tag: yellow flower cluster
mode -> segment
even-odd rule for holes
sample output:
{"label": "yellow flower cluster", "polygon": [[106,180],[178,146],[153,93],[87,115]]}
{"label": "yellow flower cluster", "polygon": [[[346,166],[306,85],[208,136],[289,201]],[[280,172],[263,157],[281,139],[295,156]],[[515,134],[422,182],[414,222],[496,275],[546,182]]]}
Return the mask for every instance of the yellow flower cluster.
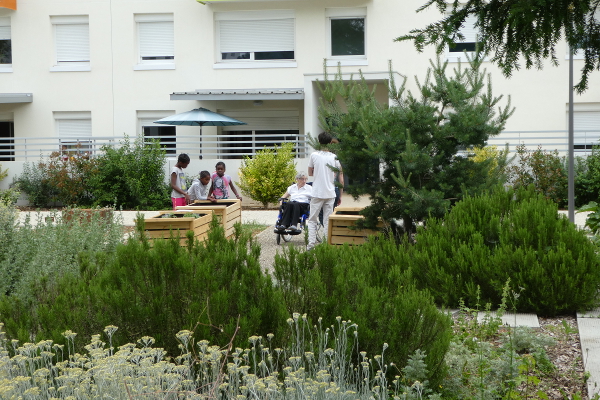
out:
{"label": "yellow flower cluster", "polygon": [[[183,353],[172,362],[165,359],[165,350],[153,347],[154,339],[146,335],[135,344],[129,343],[115,350],[102,341],[100,335],[94,335],[85,349],[88,354],[64,354],[64,348],[48,340],[20,345],[15,342],[10,343],[15,354],[9,357],[9,342],[5,339],[0,325],[0,399],[63,399],[67,400],[92,399],[171,398],[200,399],[219,397],[234,400],[320,399],[327,400],[384,399],[388,387],[382,355],[369,359],[364,352],[359,353],[360,365],[353,366],[346,351],[348,337],[352,338],[356,325],[340,319],[324,332],[321,328],[310,329],[305,315],[295,314],[289,320],[295,343],[288,348],[271,348],[272,334],[267,335],[266,345],[262,336],[249,337],[250,348],[223,349],[204,340],[195,342],[192,331],[181,331],[176,335]],[[117,327],[108,325],[104,331],[110,343]],[[64,335],[71,343],[77,334],[67,330]],[[319,343],[314,347],[313,339]]]}

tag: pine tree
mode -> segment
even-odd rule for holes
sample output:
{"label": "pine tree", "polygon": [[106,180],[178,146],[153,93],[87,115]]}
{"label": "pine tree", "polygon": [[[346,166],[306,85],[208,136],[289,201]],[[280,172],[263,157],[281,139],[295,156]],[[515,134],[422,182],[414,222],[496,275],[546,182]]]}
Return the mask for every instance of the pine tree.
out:
{"label": "pine tree", "polygon": [[405,89],[406,80],[397,88],[390,68],[388,93],[393,105],[381,104],[375,97],[375,90],[370,90],[364,79],[343,82],[339,71],[333,80],[327,76],[321,87],[323,95],[319,113],[321,125],[339,139],[340,143],[334,148],[344,168],[344,173],[354,181],[347,192],[355,196],[369,194],[372,203],[363,211],[367,226],[374,226],[378,217],[388,220],[402,219],[405,227],[412,227],[414,222],[421,221],[430,216],[440,217],[465,193],[476,193],[490,186],[489,173],[493,160],[475,162],[467,150],[483,146],[489,137],[500,133],[513,110],[509,98],[506,107],[495,109],[503,96],[493,97],[489,76],[481,67],[481,60],[475,58],[466,69],[459,65],[452,76],[447,76],[447,62],[432,61],[423,83],[417,79],[418,92],[414,95]]}

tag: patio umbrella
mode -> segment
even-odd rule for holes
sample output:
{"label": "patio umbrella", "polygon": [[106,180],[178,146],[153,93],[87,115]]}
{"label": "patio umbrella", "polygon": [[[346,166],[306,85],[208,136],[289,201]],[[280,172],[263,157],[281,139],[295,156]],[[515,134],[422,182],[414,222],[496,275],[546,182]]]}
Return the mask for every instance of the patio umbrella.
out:
{"label": "patio umbrella", "polygon": [[[200,142],[201,140],[202,126],[222,126],[245,125],[246,123],[224,115],[209,110],[201,107],[193,110],[177,114],[155,121],[153,122],[158,124],[175,125],[200,126]],[[199,159],[203,159],[201,155]]]}
{"label": "patio umbrella", "polygon": [[206,126],[222,126],[241,125],[245,125],[246,123],[209,110],[204,108],[199,108],[189,111],[177,114],[154,121],[154,123],[170,125]]}

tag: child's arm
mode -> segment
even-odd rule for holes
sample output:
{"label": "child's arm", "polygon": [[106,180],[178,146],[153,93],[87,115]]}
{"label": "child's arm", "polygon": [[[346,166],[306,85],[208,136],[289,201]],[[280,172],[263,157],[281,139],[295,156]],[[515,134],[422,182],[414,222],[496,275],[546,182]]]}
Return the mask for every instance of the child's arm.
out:
{"label": "child's arm", "polygon": [[217,201],[216,200],[212,194],[213,192],[214,186],[214,182],[212,181],[211,180],[209,192],[207,198],[209,200],[213,202]]}
{"label": "child's arm", "polygon": [[233,186],[233,181],[230,181],[229,184],[233,193],[235,194],[237,199],[242,200],[242,198],[238,193],[234,185]]}
{"label": "child's arm", "polygon": [[187,191],[187,192],[190,196],[190,202],[194,201],[195,200],[200,200],[199,196],[200,196],[199,184],[195,181],[194,181],[190,187]]}

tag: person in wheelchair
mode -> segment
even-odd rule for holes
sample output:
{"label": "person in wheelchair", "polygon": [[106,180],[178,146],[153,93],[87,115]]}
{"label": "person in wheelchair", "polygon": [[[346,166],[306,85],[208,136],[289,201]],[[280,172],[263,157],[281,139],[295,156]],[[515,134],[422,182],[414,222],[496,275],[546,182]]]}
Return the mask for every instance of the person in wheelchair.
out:
{"label": "person in wheelchair", "polygon": [[[281,216],[279,223],[275,228],[279,231],[288,231],[291,233],[300,233],[301,229],[298,225],[303,214],[308,215],[310,208],[310,200],[312,193],[312,186],[306,184],[307,180],[307,175],[303,172],[301,172],[296,175],[296,183],[288,187],[285,193],[280,200],[280,212]],[[283,200],[289,198],[289,201],[285,202]]]}

